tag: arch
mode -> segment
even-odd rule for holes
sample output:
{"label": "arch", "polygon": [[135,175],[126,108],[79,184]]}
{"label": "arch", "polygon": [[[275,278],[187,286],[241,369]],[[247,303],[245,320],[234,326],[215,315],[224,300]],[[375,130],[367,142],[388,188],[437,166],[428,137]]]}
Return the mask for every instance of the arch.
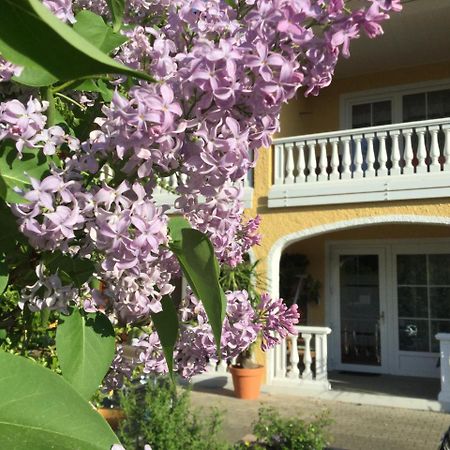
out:
{"label": "arch", "polygon": [[[323,234],[346,229],[358,228],[380,224],[405,224],[444,225],[450,225],[450,217],[440,216],[414,215],[383,215],[381,216],[369,216],[334,222],[324,224],[298,231],[284,236],[278,239],[272,246],[267,257],[267,274],[268,290],[272,297],[279,297],[279,263],[283,250],[295,242]],[[279,360],[287,357],[274,349],[269,350],[267,357],[266,377],[269,385],[273,378],[275,370],[274,369],[275,364],[280,364]]]}
{"label": "arch", "polygon": [[283,250],[295,242],[323,234],[347,229],[356,228],[380,224],[415,224],[438,225],[450,225],[450,217],[440,216],[412,215],[384,215],[382,216],[371,216],[342,221],[328,223],[295,232],[284,236],[278,239],[272,246],[269,252],[267,259],[268,266],[267,271],[268,289],[272,296],[279,296],[279,263]]}

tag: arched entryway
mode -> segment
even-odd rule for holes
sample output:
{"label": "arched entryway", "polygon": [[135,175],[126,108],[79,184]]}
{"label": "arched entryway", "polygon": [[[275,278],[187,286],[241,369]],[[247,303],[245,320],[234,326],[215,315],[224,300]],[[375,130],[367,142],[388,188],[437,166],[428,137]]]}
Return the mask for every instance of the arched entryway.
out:
{"label": "arched entryway", "polygon": [[[268,260],[268,273],[269,287],[272,295],[279,295],[280,261],[282,255],[303,256],[309,260],[309,275],[321,283],[320,296],[307,305],[307,325],[330,326],[333,330],[329,340],[329,364],[331,368],[363,372],[426,376],[438,376],[437,359],[437,344],[433,336],[439,331],[450,331],[450,281],[445,277],[450,277],[450,218],[427,216],[384,216],[354,219],[350,221],[339,222],[293,233],[278,240],[271,249]],[[274,352],[269,357],[269,366],[273,366],[277,356]],[[275,374],[270,367],[267,375],[269,379]]]}

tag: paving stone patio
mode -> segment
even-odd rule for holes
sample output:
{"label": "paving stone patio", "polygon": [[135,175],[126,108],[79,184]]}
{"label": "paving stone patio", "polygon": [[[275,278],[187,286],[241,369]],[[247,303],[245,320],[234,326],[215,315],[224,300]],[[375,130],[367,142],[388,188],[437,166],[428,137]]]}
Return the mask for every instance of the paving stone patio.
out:
{"label": "paving stone patio", "polygon": [[294,415],[302,419],[310,419],[324,410],[329,411],[333,422],[329,429],[331,447],[335,449],[356,450],[436,450],[441,436],[450,425],[450,415],[436,412],[347,403],[330,400],[320,400],[310,397],[301,397],[277,394],[263,393],[258,401],[237,400],[229,389],[200,389],[192,392],[192,404],[206,413],[208,407],[218,407],[225,411],[223,426],[222,438],[230,442],[235,442],[251,432],[252,422],[256,419],[258,408],[263,404],[273,406],[284,415]]}

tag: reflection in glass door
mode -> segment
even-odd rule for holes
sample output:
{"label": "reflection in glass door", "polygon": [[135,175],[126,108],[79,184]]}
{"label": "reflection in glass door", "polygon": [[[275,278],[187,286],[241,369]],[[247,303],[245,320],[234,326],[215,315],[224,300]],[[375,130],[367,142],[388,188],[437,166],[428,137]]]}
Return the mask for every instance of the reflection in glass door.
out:
{"label": "reflection in glass door", "polygon": [[378,254],[356,255],[341,254],[339,257],[340,303],[341,359],[342,364],[353,364],[369,366],[381,366],[380,329],[380,263]]}

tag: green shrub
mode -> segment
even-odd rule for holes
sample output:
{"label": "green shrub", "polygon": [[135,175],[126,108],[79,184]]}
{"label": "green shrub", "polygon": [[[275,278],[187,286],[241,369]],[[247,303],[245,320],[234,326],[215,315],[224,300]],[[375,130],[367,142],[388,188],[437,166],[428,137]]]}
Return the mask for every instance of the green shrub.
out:
{"label": "green shrub", "polygon": [[308,423],[307,423],[295,417],[286,418],[282,418],[278,412],[272,408],[263,407],[259,410],[258,421],[254,424],[253,433],[257,438],[256,442],[236,444],[235,450],[245,449],[258,450],[323,450],[327,444],[326,434],[324,429],[330,422],[325,414]]}
{"label": "green shrub", "polygon": [[179,391],[166,378],[150,379],[145,385],[130,385],[121,393],[120,406],[124,411],[126,418],[121,424],[118,434],[120,440],[127,450],[142,450],[145,444],[150,444],[153,450],[225,450],[230,447],[220,442],[217,436],[221,425],[221,418],[218,411],[214,410],[206,417],[201,416],[190,409],[189,391],[185,390]]}

